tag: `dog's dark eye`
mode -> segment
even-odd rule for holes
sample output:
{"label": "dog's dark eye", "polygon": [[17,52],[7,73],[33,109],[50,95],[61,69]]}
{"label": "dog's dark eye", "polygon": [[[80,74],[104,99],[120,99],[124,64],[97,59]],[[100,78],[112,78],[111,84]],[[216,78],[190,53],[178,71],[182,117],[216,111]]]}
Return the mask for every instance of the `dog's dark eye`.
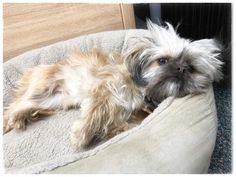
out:
{"label": "dog's dark eye", "polygon": [[188,69],[189,72],[194,72],[195,70],[193,66],[191,64]]}
{"label": "dog's dark eye", "polygon": [[167,63],[168,61],[168,59],[166,58],[159,58],[157,61],[159,65],[163,65]]}

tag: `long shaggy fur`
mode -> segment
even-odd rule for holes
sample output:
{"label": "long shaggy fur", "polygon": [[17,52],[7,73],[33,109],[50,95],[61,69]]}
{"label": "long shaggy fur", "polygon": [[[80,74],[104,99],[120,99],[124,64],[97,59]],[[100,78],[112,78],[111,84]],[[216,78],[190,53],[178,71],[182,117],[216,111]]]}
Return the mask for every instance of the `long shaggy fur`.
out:
{"label": "long shaggy fur", "polygon": [[[136,84],[145,89],[145,95],[156,100],[161,100],[169,96],[180,97],[189,94],[204,92],[213,81],[219,81],[223,76],[221,71],[223,63],[220,59],[220,55],[222,47],[215,39],[206,39],[195,41],[191,41],[180,37],[169,23],[165,27],[156,25],[149,21],[148,22],[148,28],[151,34],[144,38],[140,38],[136,37],[132,39],[132,42],[137,44],[126,53],[126,57],[130,59],[131,66],[130,71]],[[163,59],[167,62],[164,64],[158,63]]]}
{"label": "long shaggy fur", "polygon": [[80,107],[80,119],[72,127],[71,137],[72,143],[78,146],[87,146],[95,137],[100,139],[105,138],[108,133],[111,138],[111,133],[116,129],[120,131],[128,126],[126,122],[136,110],[141,108],[143,101],[143,96],[140,90],[133,81],[130,74],[127,69],[127,65],[123,58],[119,56],[107,56],[95,50],[89,54],[84,54],[78,51],[73,52],[68,59],[55,65],[39,66],[25,73],[18,84],[19,88],[15,91],[16,99],[9,106],[4,115],[4,128],[6,132],[14,128],[24,128],[27,123],[38,118],[52,114],[54,110],[66,109],[73,107]]}
{"label": "long shaggy fur", "polygon": [[78,147],[83,147],[87,146],[95,139],[104,139],[109,138],[136,125],[141,120],[137,113],[143,110],[150,113],[150,106],[146,100],[151,103],[161,100],[169,96],[181,97],[190,94],[200,93],[205,91],[213,81],[219,81],[222,77],[221,68],[223,64],[219,59],[221,47],[214,39],[206,39],[195,41],[191,41],[180,37],[171,25],[161,26],[156,25],[148,21],[148,28],[151,35],[144,37],[134,37],[128,40],[133,44],[123,56],[113,54],[108,56],[96,50],[86,54],[79,51],[72,52],[68,58],[62,62],[51,65],[41,65],[26,72],[18,82],[18,89],[15,90],[15,98],[4,113],[4,131],[7,132],[14,128],[24,128],[28,122],[32,122],[43,117],[53,114],[56,110],[80,107],[80,118],[73,125],[71,131],[71,142]]}

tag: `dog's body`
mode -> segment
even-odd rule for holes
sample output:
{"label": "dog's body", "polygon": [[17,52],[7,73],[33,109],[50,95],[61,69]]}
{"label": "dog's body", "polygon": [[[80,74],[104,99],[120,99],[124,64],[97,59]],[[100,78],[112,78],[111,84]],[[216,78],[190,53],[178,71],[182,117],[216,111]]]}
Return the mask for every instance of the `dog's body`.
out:
{"label": "dog's body", "polygon": [[4,117],[7,121],[5,125],[5,130],[7,131],[13,128],[23,128],[28,121],[32,121],[42,116],[53,114],[54,110],[62,109],[66,110],[72,107],[80,107],[81,116],[79,122],[76,122],[72,128],[72,139],[75,144],[80,143],[79,145],[87,145],[95,135],[102,137],[113,129],[119,130],[128,126],[126,122],[131,116],[133,112],[141,108],[143,101],[143,95],[138,86],[132,81],[131,74],[128,72],[126,62],[119,56],[107,56],[95,50],[89,54],[84,54],[79,51],[75,52],[66,60],[60,63],[52,65],[41,65],[25,73],[19,82],[19,88],[16,92],[16,98],[9,107]]}
{"label": "dog's body", "polygon": [[149,28],[151,32],[150,38],[138,38],[136,45],[129,50],[124,56],[114,55],[107,56],[95,50],[87,55],[77,51],[71,54],[68,59],[58,64],[39,66],[25,73],[19,82],[19,86],[15,93],[15,100],[9,105],[8,109],[4,114],[4,130],[6,132],[14,128],[24,128],[27,122],[34,121],[44,116],[51,115],[55,110],[62,109],[68,109],[72,107],[80,107],[80,117],[76,123],[72,126],[71,137],[72,143],[78,146],[87,146],[95,138],[101,139],[113,136],[121,131],[126,130],[131,126],[127,122],[138,111],[145,107],[145,97],[150,97],[156,100],[161,100],[169,96],[174,96],[178,97],[205,91],[212,81],[218,80],[222,77],[221,68],[222,62],[217,59],[220,49],[217,43],[213,40],[203,40],[192,42],[179,37],[174,30],[172,26],[168,24],[168,28],[160,27],[149,22]]}

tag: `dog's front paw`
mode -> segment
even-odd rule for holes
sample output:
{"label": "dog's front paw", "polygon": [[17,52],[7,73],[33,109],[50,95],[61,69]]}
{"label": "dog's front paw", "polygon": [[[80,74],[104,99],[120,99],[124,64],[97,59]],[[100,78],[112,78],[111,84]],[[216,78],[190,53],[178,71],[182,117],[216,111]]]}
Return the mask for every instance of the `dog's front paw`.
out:
{"label": "dog's front paw", "polygon": [[92,137],[89,137],[88,131],[87,133],[85,126],[84,128],[82,121],[77,121],[72,125],[71,129],[71,133],[70,137],[72,145],[74,145],[78,148],[82,148],[88,146],[90,143],[92,139]]}

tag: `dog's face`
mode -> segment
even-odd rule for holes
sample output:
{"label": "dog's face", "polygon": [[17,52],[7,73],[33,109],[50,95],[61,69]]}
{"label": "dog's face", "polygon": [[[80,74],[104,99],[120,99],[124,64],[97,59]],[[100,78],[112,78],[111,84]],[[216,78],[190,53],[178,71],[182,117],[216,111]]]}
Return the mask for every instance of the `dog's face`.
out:
{"label": "dog's face", "polygon": [[162,27],[154,24],[149,21],[148,24],[148,28],[151,34],[150,38],[140,39],[140,45],[137,45],[137,49],[134,48],[131,53],[135,59],[132,65],[132,72],[134,81],[140,86],[145,88],[146,95],[154,99],[160,100],[170,96],[181,97],[193,93],[199,93],[205,91],[213,81],[219,81],[222,77],[221,67],[223,63],[218,59],[221,51],[220,46],[214,39],[205,39],[196,41],[192,41],[179,37],[176,32],[170,24],[167,24],[167,27]]}

